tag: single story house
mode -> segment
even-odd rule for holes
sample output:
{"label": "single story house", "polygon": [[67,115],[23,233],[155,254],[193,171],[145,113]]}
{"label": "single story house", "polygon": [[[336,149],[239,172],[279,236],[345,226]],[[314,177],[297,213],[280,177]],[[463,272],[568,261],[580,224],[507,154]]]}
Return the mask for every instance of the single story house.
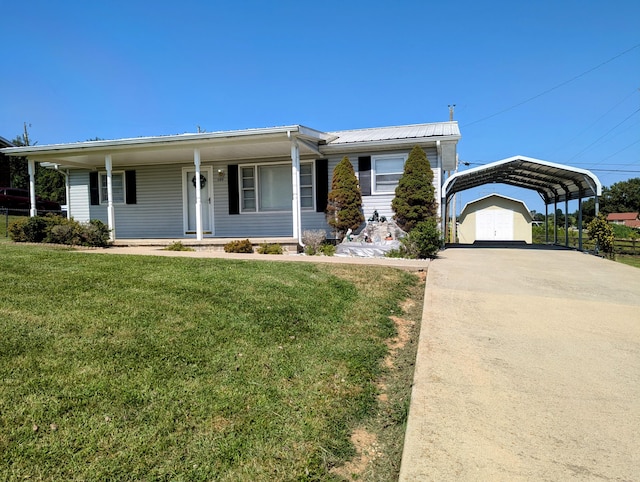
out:
{"label": "single story house", "polygon": [[532,244],[532,217],[529,210],[523,201],[518,200],[497,194],[492,194],[467,203],[459,215],[458,240],[461,244],[472,244],[476,241],[524,241],[528,244]]}
{"label": "single story house", "polygon": [[[380,215],[391,216],[391,201],[409,152],[416,144],[425,150],[433,171],[436,199],[440,199],[443,172],[455,170],[457,143],[461,135],[456,121],[435,123],[325,132],[299,125],[240,130],[5,148],[1,150],[6,155],[27,157],[31,174],[36,163],[63,171],[66,177],[68,215],[79,221],[100,219],[110,227],[112,239],[149,239],[260,238],[289,237],[300,242],[303,230],[322,229],[332,234],[324,214],[334,166],[347,155],[358,176],[363,198],[364,215],[369,218],[376,209]],[[31,192],[34,197],[34,179],[31,175]]]}
{"label": "single story house", "polygon": [[607,216],[607,221],[610,223],[623,225],[634,228],[640,228],[640,217],[638,212],[631,213],[609,213]]}

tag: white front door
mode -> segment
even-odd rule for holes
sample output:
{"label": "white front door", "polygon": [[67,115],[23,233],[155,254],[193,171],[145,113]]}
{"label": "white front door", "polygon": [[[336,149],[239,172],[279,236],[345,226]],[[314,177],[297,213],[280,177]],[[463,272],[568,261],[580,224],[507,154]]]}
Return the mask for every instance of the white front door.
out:
{"label": "white front door", "polygon": [[200,171],[200,181],[196,180],[195,170],[183,169],[183,188],[184,220],[185,234],[196,234],[196,189],[200,189],[203,234],[213,234],[212,229],[213,223],[212,216],[213,212],[212,205],[212,167],[202,167]]}

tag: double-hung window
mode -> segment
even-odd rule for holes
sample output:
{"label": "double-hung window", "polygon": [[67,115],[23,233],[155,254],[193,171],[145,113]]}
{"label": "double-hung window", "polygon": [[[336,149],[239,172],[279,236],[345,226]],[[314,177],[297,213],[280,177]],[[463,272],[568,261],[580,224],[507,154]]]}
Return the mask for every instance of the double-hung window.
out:
{"label": "double-hung window", "polygon": [[[113,195],[112,203],[117,204],[121,204],[125,202],[125,176],[124,172],[112,172],[112,197]],[[105,205],[108,201],[107,180],[107,173],[100,172],[99,177],[100,178],[99,185],[100,203]]]}
{"label": "double-hung window", "polygon": [[[259,164],[240,166],[240,199],[242,212],[268,212],[291,211],[292,195],[292,169],[291,164]],[[300,201],[302,209],[314,209],[313,181],[313,163],[301,163],[300,170]]]}
{"label": "double-hung window", "polygon": [[394,192],[403,173],[404,166],[407,156],[402,153],[397,155],[372,156],[372,175],[373,193],[381,194]]}

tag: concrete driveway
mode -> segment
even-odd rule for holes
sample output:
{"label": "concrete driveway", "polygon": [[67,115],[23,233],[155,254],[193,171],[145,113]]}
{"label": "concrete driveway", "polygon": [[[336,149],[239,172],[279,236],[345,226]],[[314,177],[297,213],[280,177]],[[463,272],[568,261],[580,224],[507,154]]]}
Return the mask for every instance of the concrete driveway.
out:
{"label": "concrete driveway", "polygon": [[570,250],[494,249],[455,248],[446,250],[429,267],[421,334],[400,481],[484,480],[488,481],[547,480],[640,480],[640,270]]}

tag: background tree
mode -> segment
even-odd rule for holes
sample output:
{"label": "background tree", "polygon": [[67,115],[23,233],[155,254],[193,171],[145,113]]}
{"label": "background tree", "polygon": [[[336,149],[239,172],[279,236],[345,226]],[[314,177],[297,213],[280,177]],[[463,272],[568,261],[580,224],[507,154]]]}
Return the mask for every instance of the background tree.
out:
{"label": "background tree", "polygon": [[399,181],[392,204],[392,209],[395,213],[394,218],[400,228],[408,232],[419,223],[437,217],[437,204],[435,198],[435,189],[433,185],[433,172],[425,152],[418,146],[414,146],[405,164],[403,174]]}
{"label": "background tree", "polygon": [[328,195],[328,202],[326,210],[327,220],[328,224],[334,228],[341,239],[348,229],[357,229],[364,221],[364,216],[362,212],[362,197],[360,188],[352,165],[346,156],[337,165],[333,173],[331,186],[331,190]]}
{"label": "background tree", "polygon": [[609,188],[604,187],[601,201],[601,209],[603,213],[626,212],[640,212],[640,178],[633,178],[628,180],[615,183]]}
{"label": "background tree", "polygon": [[[63,204],[66,202],[65,197],[65,182],[64,175],[58,171],[41,167],[38,162],[36,164],[35,177],[36,195]],[[27,159],[23,157],[10,157],[9,164],[11,187],[28,189],[29,181]],[[11,142],[18,147],[36,145],[30,141],[26,123],[25,124],[23,134],[15,137]]]}

